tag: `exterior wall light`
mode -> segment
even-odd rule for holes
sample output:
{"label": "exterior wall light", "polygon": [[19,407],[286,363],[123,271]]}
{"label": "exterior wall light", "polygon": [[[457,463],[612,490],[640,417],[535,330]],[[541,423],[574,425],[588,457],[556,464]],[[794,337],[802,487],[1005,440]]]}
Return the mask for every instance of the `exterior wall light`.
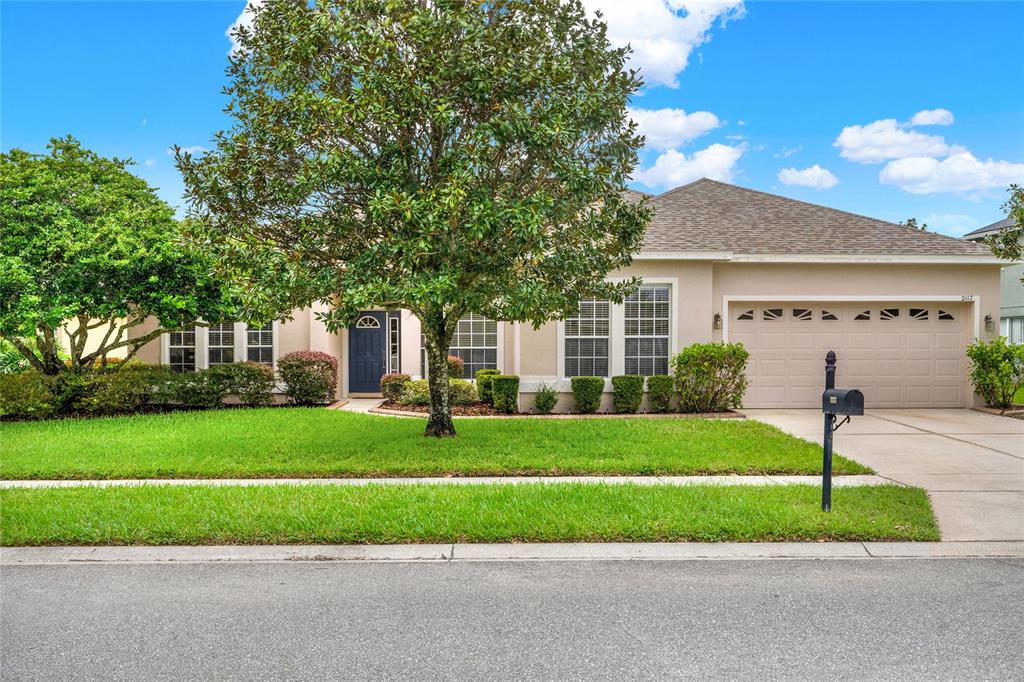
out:
{"label": "exterior wall light", "polygon": [[992,314],[986,314],[984,318],[985,330],[988,331],[994,331],[995,326]]}
{"label": "exterior wall light", "polygon": [[722,317],[720,313],[715,313],[713,317],[713,329],[718,330],[722,330]]}

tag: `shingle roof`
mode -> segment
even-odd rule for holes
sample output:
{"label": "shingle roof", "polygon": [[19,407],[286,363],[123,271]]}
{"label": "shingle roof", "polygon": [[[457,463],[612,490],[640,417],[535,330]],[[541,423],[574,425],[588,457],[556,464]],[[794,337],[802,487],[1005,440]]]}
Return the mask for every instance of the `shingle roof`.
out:
{"label": "shingle roof", "polygon": [[702,179],[648,199],[654,214],[645,236],[642,252],[729,252],[737,254],[782,254],[912,256],[991,256],[988,248],[978,244],[898,225],[888,222],[707,179]]}
{"label": "shingle roof", "polygon": [[993,223],[977,229],[964,235],[964,238],[987,235],[989,233],[993,233],[1001,230],[1006,227],[1010,226],[1013,221],[1009,218],[1005,218]]}

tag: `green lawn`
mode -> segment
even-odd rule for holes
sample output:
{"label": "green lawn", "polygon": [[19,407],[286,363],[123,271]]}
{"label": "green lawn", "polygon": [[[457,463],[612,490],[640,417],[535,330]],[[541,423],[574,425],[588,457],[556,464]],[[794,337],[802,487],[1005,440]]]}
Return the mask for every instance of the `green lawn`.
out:
{"label": "green lawn", "polygon": [[924,490],[891,486],[867,486],[835,489],[831,514],[819,511],[819,490],[813,486],[655,486],[572,483],[564,484],[476,485],[264,486],[146,486],[99,488],[0,490],[0,541],[3,545],[385,543],[643,541],[777,541],[938,540],[939,533]]}
{"label": "green lawn", "polygon": [[[457,420],[458,438],[438,440],[422,437],[422,420],[356,414],[322,409],[276,408],[268,409],[191,412],[91,420],[0,423],[0,479],[270,477],[330,477],[624,474],[811,474],[821,472],[821,447],[756,421],[687,419],[575,420]],[[872,473],[865,466],[837,456],[833,467],[836,474]]]}

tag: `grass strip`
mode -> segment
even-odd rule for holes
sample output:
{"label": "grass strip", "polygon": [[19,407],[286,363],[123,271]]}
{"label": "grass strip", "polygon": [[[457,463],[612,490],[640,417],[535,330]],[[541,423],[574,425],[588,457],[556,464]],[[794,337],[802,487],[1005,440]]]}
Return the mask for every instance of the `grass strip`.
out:
{"label": "grass strip", "polygon": [[[422,421],[308,408],[275,408],[188,412],[88,420],[0,423],[0,479],[225,478],[537,475],[612,475],[813,474],[821,472],[821,447],[756,421],[695,419],[561,420],[488,419],[457,421],[457,439],[424,439]],[[837,456],[833,466],[836,474],[874,473],[868,467]]]}
{"label": "grass strip", "polygon": [[124,488],[0,489],[0,539],[3,545],[248,544],[515,542],[691,541],[938,540],[939,532],[924,490],[885,485],[835,489],[832,513],[819,510],[820,491],[814,486],[654,486],[568,483],[507,485],[419,485],[218,487],[208,486],[139,486]]}

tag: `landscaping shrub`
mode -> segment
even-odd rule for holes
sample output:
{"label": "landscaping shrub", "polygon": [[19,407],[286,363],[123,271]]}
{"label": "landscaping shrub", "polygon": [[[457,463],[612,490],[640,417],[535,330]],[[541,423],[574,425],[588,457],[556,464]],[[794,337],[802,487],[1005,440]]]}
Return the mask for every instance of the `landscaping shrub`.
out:
{"label": "landscaping shrub", "polygon": [[680,409],[685,412],[720,412],[740,406],[747,384],[746,369],[749,353],[741,343],[697,343],[686,348],[672,359],[672,367],[680,398]]}
{"label": "landscaping shrub", "polygon": [[241,404],[251,407],[268,406],[272,401],[272,393],[276,385],[273,367],[259,363],[246,361],[246,362],[229,363],[215,366],[209,370],[222,383],[226,393],[237,396]]}
{"label": "landscaping shrub", "polygon": [[170,372],[156,391],[154,397],[155,401],[184,407],[209,409],[221,406],[228,392],[228,387],[219,372],[200,369],[193,372]]}
{"label": "landscaping shrub", "polygon": [[412,380],[405,383],[400,398],[398,402],[403,405],[428,405],[430,401],[429,398],[429,384],[427,380]]}
{"label": "landscaping shrub", "polygon": [[52,390],[52,381],[35,370],[25,370],[20,372],[0,375],[0,417],[15,419],[41,419],[50,416],[55,411],[56,403]]}
{"label": "landscaping shrub", "polygon": [[74,404],[75,409],[87,414],[100,415],[119,414],[135,412],[152,401],[159,386],[169,379],[171,372],[165,367],[130,361],[116,371],[107,371],[98,373],[89,379],[86,393],[78,398]]}
{"label": "landscaping shrub", "polygon": [[1005,337],[999,337],[987,342],[978,339],[967,348],[967,355],[971,362],[970,378],[975,390],[989,407],[1005,409],[1012,405],[1014,396],[1024,385],[1024,344],[1010,344]]}
{"label": "landscaping shrub", "polygon": [[494,375],[491,379],[493,404],[496,410],[505,413],[514,413],[518,411],[518,405],[520,378],[515,375]]}
{"label": "landscaping shrub", "polygon": [[571,386],[576,405],[576,411],[580,413],[594,413],[600,408],[605,381],[603,377],[593,377],[581,376],[571,378]]}
{"label": "landscaping shrub", "polygon": [[472,404],[478,402],[478,397],[476,387],[470,382],[463,379],[450,379],[450,401],[452,405],[463,405]]}
{"label": "landscaping shrub", "polygon": [[647,378],[648,405],[651,412],[661,413],[668,412],[670,408],[673,395],[675,391],[675,381],[672,376],[664,375],[655,375]]}
{"label": "landscaping shrub", "polygon": [[501,371],[496,369],[481,369],[476,372],[475,380],[476,378],[477,390],[480,401],[489,404],[493,404],[492,393],[492,387],[491,383],[493,376],[501,375]]}
{"label": "landscaping shrub", "polygon": [[540,414],[550,414],[556,405],[558,400],[558,392],[554,387],[550,386],[545,383],[541,383],[538,387],[535,396],[534,408]]}
{"label": "landscaping shrub", "polygon": [[0,374],[7,374],[21,371],[30,367],[29,363],[13,345],[0,338]]}
{"label": "landscaping shrub", "polygon": [[336,394],[337,362],[332,355],[315,351],[296,351],[283,356],[278,362],[278,371],[282,380],[286,385],[285,394],[292,403],[300,405],[312,405],[325,404],[334,400]]}
{"label": "landscaping shrub", "polygon": [[642,401],[644,390],[644,377],[637,375],[623,375],[612,377],[613,397],[613,408],[616,413],[633,413],[637,412]]}
{"label": "landscaping shrub", "polygon": [[464,368],[465,364],[462,358],[455,356],[449,355],[447,359],[449,375],[449,378],[464,378]]}
{"label": "landscaping shrub", "polygon": [[383,376],[380,383],[381,393],[386,400],[396,403],[400,402],[405,385],[412,379],[408,374],[396,373],[390,373]]}

